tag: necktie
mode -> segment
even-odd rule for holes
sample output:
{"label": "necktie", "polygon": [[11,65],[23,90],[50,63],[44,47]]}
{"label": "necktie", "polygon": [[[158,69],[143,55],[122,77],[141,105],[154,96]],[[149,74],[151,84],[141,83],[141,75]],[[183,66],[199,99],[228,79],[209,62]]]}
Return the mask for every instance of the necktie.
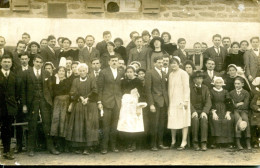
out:
{"label": "necktie", "polygon": [[99,76],[99,72],[97,71],[95,71],[95,76],[98,77]]}
{"label": "necktie", "polygon": [[212,79],[213,77],[213,71],[209,71],[210,78]]}
{"label": "necktie", "polygon": [[5,72],[5,76],[7,79],[8,75],[8,72]]}
{"label": "necktie", "polygon": [[217,48],[217,54],[219,55],[220,54],[220,50],[218,46]]}
{"label": "necktie", "polygon": [[40,75],[39,74],[39,70],[37,70],[36,75],[36,76],[38,80]]}
{"label": "necktie", "polygon": [[91,53],[91,47],[88,48],[89,53]]}
{"label": "necktie", "polygon": [[237,91],[237,94],[240,95],[241,91]]}

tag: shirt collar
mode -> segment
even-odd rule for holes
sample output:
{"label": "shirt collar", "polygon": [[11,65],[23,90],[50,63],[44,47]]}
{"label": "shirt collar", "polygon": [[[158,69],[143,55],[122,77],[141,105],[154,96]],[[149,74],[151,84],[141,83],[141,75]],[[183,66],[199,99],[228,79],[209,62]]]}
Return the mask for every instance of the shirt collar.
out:
{"label": "shirt collar", "polygon": [[215,87],[213,87],[214,90],[218,92],[220,92],[224,89],[222,88],[218,89]]}
{"label": "shirt collar", "polygon": [[87,77],[84,78],[86,79],[82,79],[80,76],[80,81],[83,82],[87,80]]}
{"label": "shirt collar", "polygon": [[117,72],[117,68],[115,68],[115,69],[110,66],[111,71],[113,72]]}
{"label": "shirt collar", "polygon": [[6,72],[7,72],[7,75],[9,75],[10,71],[11,70],[5,71],[7,70],[5,70],[2,68],[1,70],[4,75],[6,74]]}
{"label": "shirt collar", "polygon": [[28,69],[28,65],[26,66],[22,66],[22,70],[25,70],[23,69],[27,70]]}
{"label": "shirt collar", "polygon": [[199,85],[195,84],[195,87],[197,87],[201,88],[201,85]]}
{"label": "shirt collar", "polygon": [[155,69],[159,74],[161,74],[161,70],[159,70],[156,66]]}
{"label": "shirt collar", "polygon": [[38,70],[34,67],[33,68],[33,69],[36,74],[37,70],[39,73],[41,73],[41,69]]}

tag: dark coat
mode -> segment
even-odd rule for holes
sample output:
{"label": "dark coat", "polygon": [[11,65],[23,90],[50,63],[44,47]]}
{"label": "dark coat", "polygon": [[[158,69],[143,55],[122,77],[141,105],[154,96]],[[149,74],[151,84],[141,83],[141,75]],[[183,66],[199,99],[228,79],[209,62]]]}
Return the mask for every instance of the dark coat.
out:
{"label": "dark coat", "polygon": [[202,111],[198,111],[198,109],[195,109],[193,105],[196,101],[197,97],[197,93],[195,84],[193,84],[190,88],[190,93],[191,113],[195,112],[199,113],[204,112],[208,114],[209,114],[210,109],[212,105],[210,94],[210,92],[207,86],[203,85],[203,84],[201,85],[202,97],[202,101],[203,107]]}
{"label": "dark coat", "polygon": [[79,61],[82,63],[86,63],[89,67],[89,68],[91,67],[91,63],[92,59],[96,58],[100,59],[100,54],[98,50],[96,48],[92,47],[91,52],[90,54],[87,47],[86,47],[80,52],[79,57]]}
{"label": "dark coat", "polygon": [[107,49],[107,44],[104,40],[102,41],[98,43],[97,42],[96,48],[99,52],[101,57],[104,53],[108,52]]}
{"label": "dark coat", "polygon": [[[245,90],[243,88],[239,96],[236,91],[237,90],[234,90],[230,92],[230,96],[233,102],[234,106],[234,110],[242,111],[248,113],[249,104],[250,94]],[[237,107],[235,107],[235,104],[242,102],[245,104]]]}
{"label": "dark coat", "polygon": [[146,73],[145,80],[145,87],[147,99],[148,104],[151,105],[155,105],[157,106],[162,107],[164,106],[164,102],[168,107],[169,101],[167,90],[167,85],[166,74],[163,73],[162,79],[159,74],[155,69],[152,69]]}
{"label": "dark coat", "polygon": [[[100,59],[101,63],[101,69],[103,69],[109,67],[108,61],[109,63],[109,58],[111,55],[107,52],[103,54]],[[121,56],[119,54],[115,52],[115,56],[117,56],[120,60],[121,58]]]}
{"label": "dark coat", "polygon": [[97,81],[98,88],[99,100],[105,108],[112,108],[117,104],[119,108],[121,105],[122,92],[121,91],[121,78],[125,77],[124,76],[124,73],[119,71],[117,68],[117,77],[115,80],[112,71],[110,68],[111,67],[108,67],[104,69],[99,73],[98,82]]}
{"label": "dark coat", "polygon": [[17,104],[18,97],[17,84],[17,80],[15,75],[11,70],[7,79],[6,78],[2,72],[1,70],[0,73],[0,117],[2,117],[6,115],[7,114],[13,116],[17,114],[18,105]]}
{"label": "dark coat", "polygon": [[[34,84],[35,80],[34,80],[36,77],[34,73],[33,68],[26,70],[24,76],[23,75],[22,92],[22,105],[26,105],[29,110],[33,102],[34,90]],[[43,94],[45,99],[48,104],[52,106],[53,104],[51,95],[46,82],[47,80],[50,76],[50,74],[46,71],[42,69],[41,71],[43,87]]]}
{"label": "dark coat", "polygon": [[114,49],[115,52],[120,54],[120,55],[125,62],[126,65],[128,60],[128,55],[126,53],[126,48],[123,46],[121,46]]}
{"label": "dark coat", "polygon": [[182,49],[179,49],[175,51],[174,52],[172,56],[178,56],[181,60],[182,65],[185,61],[189,60],[189,57],[187,51],[186,53],[186,57],[184,54],[181,50]]}
{"label": "dark coat", "polygon": [[[16,75],[18,90],[17,88],[18,92],[19,99],[21,102],[22,96],[22,91],[23,79],[26,71],[22,71],[22,67],[18,68],[20,69],[17,69],[15,73],[16,73]],[[29,66],[28,65],[28,70],[30,70],[33,68]]]}
{"label": "dark coat", "polygon": [[132,41],[126,46],[126,53],[129,59],[130,50],[136,47],[135,43]]}
{"label": "dark coat", "polygon": [[137,61],[141,63],[141,68],[146,70],[147,68],[148,63],[149,59],[148,60],[149,54],[150,51],[145,47],[142,48],[140,54],[138,51],[136,47],[134,48],[133,48],[130,50],[129,57],[127,65],[131,65],[129,64],[133,61]]}
{"label": "dark coat", "polygon": [[44,64],[46,62],[52,62],[56,68],[58,67],[59,63],[59,59],[58,57],[59,53],[56,53],[59,51],[55,50],[54,49],[54,53],[52,52],[48,46],[44,48],[41,50],[41,55],[43,59]]}
{"label": "dark coat", "polygon": [[211,79],[207,71],[205,71],[203,72],[205,77],[203,81],[203,84],[207,86],[209,88],[207,89],[212,89],[213,87],[213,85],[211,84],[214,78],[214,76],[216,76],[220,77],[220,74],[219,73],[214,71],[213,74],[213,78]]}
{"label": "dark coat", "polygon": [[259,69],[258,60],[260,55],[256,55],[253,50],[254,49],[249,49],[251,50],[246,51],[244,55],[244,59],[246,74],[247,78],[250,74],[253,78],[257,77],[257,73]]}

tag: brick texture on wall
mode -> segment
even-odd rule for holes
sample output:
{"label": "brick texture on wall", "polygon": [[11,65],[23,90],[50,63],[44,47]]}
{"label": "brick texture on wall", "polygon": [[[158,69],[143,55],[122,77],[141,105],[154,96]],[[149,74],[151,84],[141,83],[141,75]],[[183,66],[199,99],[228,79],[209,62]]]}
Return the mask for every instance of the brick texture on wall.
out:
{"label": "brick texture on wall", "polygon": [[102,13],[87,13],[85,6],[85,0],[30,0],[30,4],[31,8],[29,12],[14,12],[10,10],[0,10],[0,17],[24,17],[43,18],[47,18],[47,2],[65,2],[67,5],[67,18],[90,19],[122,19],[163,20],[186,21],[214,21],[237,22],[260,22],[260,5],[252,0],[161,0],[160,13],[158,14],[144,14],[140,11],[135,13],[110,13],[106,12]]}

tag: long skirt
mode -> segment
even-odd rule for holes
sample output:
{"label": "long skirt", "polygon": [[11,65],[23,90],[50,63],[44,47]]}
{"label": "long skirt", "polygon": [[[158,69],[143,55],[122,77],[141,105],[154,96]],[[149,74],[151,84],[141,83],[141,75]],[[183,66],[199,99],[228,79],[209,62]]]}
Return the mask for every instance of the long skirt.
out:
{"label": "long skirt", "polygon": [[67,132],[66,136],[66,140],[72,141],[72,146],[77,147],[83,147],[96,145],[98,142],[98,135],[99,135],[98,131],[99,127],[98,112],[97,104],[95,103],[90,102],[86,105],[84,105],[80,102],[76,102],[74,106],[71,114]]}
{"label": "long skirt", "polygon": [[54,100],[53,112],[52,117],[52,121],[50,135],[52,136],[65,137],[66,123],[65,121],[67,117],[67,112],[69,104],[69,96],[67,95],[63,95],[59,96],[56,96]]}

